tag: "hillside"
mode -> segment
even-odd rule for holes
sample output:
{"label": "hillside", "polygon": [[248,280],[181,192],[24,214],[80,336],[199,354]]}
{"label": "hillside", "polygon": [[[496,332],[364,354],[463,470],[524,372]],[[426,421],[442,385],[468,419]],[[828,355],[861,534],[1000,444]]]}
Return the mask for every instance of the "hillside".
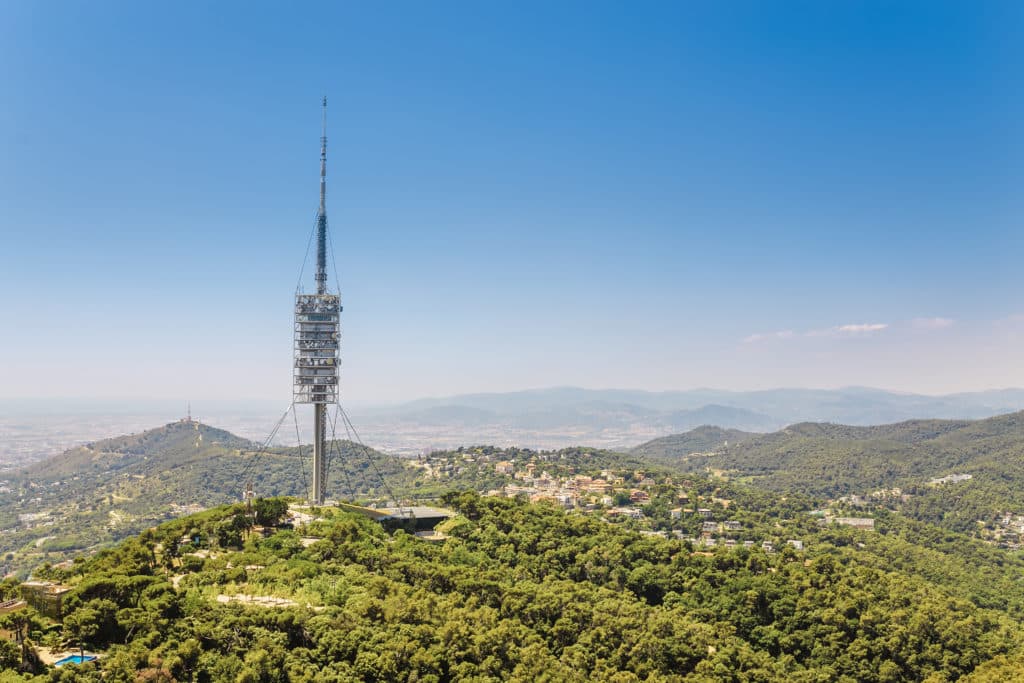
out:
{"label": "hillside", "polygon": [[[99,662],[64,670],[73,680],[320,681],[569,681],[660,682],[765,681],[1007,681],[1022,675],[1021,562],[955,537],[944,552],[914,543],[915,530],[891,519],[876,533],[820,526],[779,502],[736,489],[730,493],[735,509],[755,533],[800,536],[807,549],[767,552],[758,547],[696,551],[688,541],[641,534],[628,527],[542,505],[453,493],[445,501],[462,514],[442,527],[448,538],[431,544],[398,530],[393,536],[361,517],[326,509],[319,519],[265,537],[247,531],[251,523],[240,506],[223,507],[165,524],[71,568],[47,574],[71,587],[63,627],[44,637],[44,622],[34,626],[28,635],[100,652]],[[9,583],[0,587],[7,596],[18,589]]]}
{"label": "hillside", "polygon": [[154,454],[160,453],[160,467],[174,467],[208,456],[214,456],[227,451],[254,450],[258,445],[222,430],[192,421],[180,421],[136,434],[120,436],[102,440],[71,449],[59,456],[36,463],[22,471],[22,476],[34,479],[48,479],[78,476],[94,471],[113,472],[123,470],[143,474],[152,469],[153,463],[146,464]]}
{"label": "hillside", "polygon": [[[255,460],[249,443],[213,427],[175,423],[137,435],[100,441],[25,472],[20,507],[43,498],[54,523],[29,530],[54,536],[33,553],[22,544],[18,557],[35,567],[35,576],[71,585],[63,627],[36,623],[32,637],[57,647],[83,645],[102,653],[101,663],[63,670],[70,680],[441,681],[795,681],[1010,680],[1024,674],[1024,558],[968,536],[879,506],[869,510],[874,530],[856,530],[832,520],[845,506],[789,490],[779,494],[762,486],[778,470],[725,478],[707,477],[702,469],[774,445],[778,461],[802,470],[790,442],[832,449],[860,444],[861,457],[902,452],[973,453],[979,464],[1019,442],[1021,414],[977,422],[928,421],[867,428],[802,423],[768,436],[705,427],[647,447],[656,456],[678,448],[688,454],[677,461],[589,448],[548,451],[475,445],[404,461],[371,452],[372,463],[353,444],[339,443],[345,456],[335,463],[332,484],[343,499],[343,482],[370,493],[437,499],[460,512],[431,543],[335,509],[294,508],[293,528],[280,528],[268,537],[250,531],[253,520],[235,503],[164,522],[131,511],[164,504],[169,496],[235,500],[245,471],[259,472],[258,492],[278,487],[302,493],[301,461],[297,449],[275,449]],[[80,562],[40,567],[48,547],[72,528],[91,542]],[[270,524],[287,506],[261,500],[254,505],[259,524]],[[137,514],[138,529],[108,523],[117,514]],[[911,473],[939,465],[923,455],[905,466]],[[466,489],[501,489],[510,498],[484,497]],[[0,585],[0,600],[19,590],[11,581]],[[563,508],[561,493],[571,492],[573,512]],[[84,474],[67,478],[69,461]],[[377,469],[390,481],[382,492]]]}
{"label": "hillside", "polygon": [[709,425],[704,425],[681,434],[676,434],[648,441],[630,450],[631,455],[677,468],[683,459],[695,453],[704,454],[710,452],[717,452],[731,444],[736,444],[754,438],[757,434],[734,429],[725,429]]}
{"label": "hillside", "polygon": [[[1009,548],[1020,547],[1024,533],[1024,414],[1017,413],[974,422],[930,420],[866,427],[801,422],[769,435],[705,426],[680,435],[650,441],[626,455],[588,447],[547,451],[483,446],[435,452],[415,460],[402,460],[342,440],[333,446],[340,452],[331,458],[328,497],[343,500],[386,502],[393,499],[429,501],[453,489],[496,490],[514,482],[512,473],[498,472],[497,462],[512,461],[521,478],[529,461],[556,478],[611,469],[704,475],[709,469],[778,493],[801,493],[853,507],[888,510],[949,529],[970,533]],[[25,469],[1,483],[10,490],[0,496],[0,551],[5,557],[0,569],[22,573],[45,561],[56,562],[106,546],[161,521],[192,511],[238,500],[250,475],[257,494],[305,497],[309,483],[309,448],[273,448],[257,457],[254,444],[222,430],[192,422],[176,422],[143,433],[97,441]],[[542,489],[516,481],[530,496]],[[959,476],[942,484],[931,482],[950,475]],[[556,488],[542,495],[566,494]]]}
{"label": "hillside", "polygon": [[[1024,413],[1019,412],[976,421],[920,420],[880,426],[865,427],[809,423],[796,424],[777,432],[741,440],[711,455],[690,455],[686,434],[677,438],[679,446],[671,447],[672,441],[658,440],[635,450],[657,449],[661,460],[697,473],[709,467],[734,474],[772,491],[796,491],[821,497],[864,496],[879,491],[888,491],[894,507],[914,517],[966,532],[980,520],[990,527],[1006,515],[1024,514]],[[932,480],[958,474],[972,477],[935,485]],[[884,493],[875,499],[885,500]]]}
{"label": "hillside", "polygon": [[[276,447],[260,453],[255,444],[222,430],[193,422],[178,422],[137,434],[98,441],[35,464],[0,482],[10,491],[0,495],[0,550],[2,571],[23,574],[44,562],[56,563],[98,549],[168,519],[208,507],[240,500],[248,477],[252,479],[256,495],[308,497],[311,448]],[[597,449],[577,448],[542,453],[525,449],[483,446],[436,452],[416,460],[399,459],[347,441],[329,442],[327,497],[339,500],[382,503],[393,500],[429,501],[455,488],[483,491],[500,488],[511,481],[511,476],[497,472],[494,465],[501,460],[534,460],[555,473],[582,470],[598,473],[605,467],[644,469],[646,462],[630,456]]]}
{"label": "hillside", "polygon": [[[176,422],[140,433],[103,440],[79,447],[10,475],[6,485],[12,490],[0,497],[0,554],[15,553],[14,559],[5,563],[7,571],[22,571],[44,560],[56,562],[87,549],[96,549],[185,512],[240,500],[247,478],[251,475],[257,494],[305,496],[310,480],[309,448],[272,448],[258,455],[256,444],[225,431],[194,422]],[[329,496],[347,499],[387,496],[387,486],[408,488],[419,473],[407,462],[342,440],[333,444]]]}

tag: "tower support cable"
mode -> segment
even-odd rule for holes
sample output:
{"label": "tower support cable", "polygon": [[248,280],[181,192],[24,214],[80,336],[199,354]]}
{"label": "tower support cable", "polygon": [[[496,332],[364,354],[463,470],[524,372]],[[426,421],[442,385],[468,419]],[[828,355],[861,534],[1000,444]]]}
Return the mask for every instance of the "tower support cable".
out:
{"label": "tower support cable", "polygon": [[398,507],[400,516],[405,516],[400,501],[388,484],[381,471],[370,455],[368,447],[363,443],[345,410],[339,404],[338,408],[343,419],[352,432],[364,456],[372,468],[385,491]]}
{"label": "tower support cable", "polygon": [[[347,490],[350,500],[356,496],[356,489],[352,482],[351,476],[348,470],[341,461],[343,456],[338,441],[336,430],[336,426],[340,412],[340,408],[336,404],[334,417],[331,423],[331,447],[328,451],[328,456],[325,471],[329,477],[332,462],[331,453],[336,454],[339,462],[339,467],[348,488]],[[348,430],[346,426],[346,434]],[[351,437],[349,441],[351,444]]]}
{"label": "tower support cable", "polygon": [[294,407],[294,402],[288,406],[267,437],[243,468],[241,479],[245,484],[246,497],[252,494],[252,484],[251,475],[256,465],[260,458],[270,446],[288,415],[289,411],[293,411]]}
{"label": "tower support cable", "polygon": [[297,409],[296,411],[294,402],[292,405],[292,413],[295,427],[298,456],[302,481],[302,489],[308,500],[310,495],[310,491],[306,474],[306,464],[303,456],[300,430],[298,422]]}

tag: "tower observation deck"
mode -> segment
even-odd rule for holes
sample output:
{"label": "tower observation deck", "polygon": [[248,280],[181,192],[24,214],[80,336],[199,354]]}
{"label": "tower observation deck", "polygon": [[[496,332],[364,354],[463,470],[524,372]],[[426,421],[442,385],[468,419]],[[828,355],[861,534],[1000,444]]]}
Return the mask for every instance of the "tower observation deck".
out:
{"label": "tower observation deck", "polygon": [[324,503],[326,487],[325,453],[326,443],[326,405],[339,403],[338,378],[340,338],[340,295],[328,291],[326,265],[327,229],[326,200],[326,111],[327,101],[325,96],[322,103],[323,110],[320,164],[320,199],[316,222],[317,257],[315,278],[316,294],[296,293],[294,315],[293,404],[314,404],[314,440],[312,498],[314,504]]}

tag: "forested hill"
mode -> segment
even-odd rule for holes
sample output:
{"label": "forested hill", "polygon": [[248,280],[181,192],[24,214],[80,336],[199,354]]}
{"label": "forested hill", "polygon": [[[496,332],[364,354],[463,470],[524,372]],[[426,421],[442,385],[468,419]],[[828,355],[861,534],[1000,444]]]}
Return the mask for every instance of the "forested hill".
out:
{"label": "forested hill", "polygon": [[[7,555],[3,570],[23,572],[44,561],[56,562],[86,550],[98,548],[164,520],[195,510],[240,500],[247,478],[252,478],[257,495],[307,496],[310,479],[310,448],[273,448],[261,453],[256,444],[219,429],[188,421],[173,423],[138,434],[103,440],[73,449],[12,475],[6,484],[10,492],[0,496],[0,554]],[[387,498],[389,487],[407,488],[420,476],[418,470],[405,461],[347,441],[331,442],[329,496],[342,499]]]}
{"label": "forested hill", "polygon": [[[779,431],[729,443],[728,448],[718,447],[712,453],[694,454],[688,445],[662,450],[661,460],[695,473],[710,468],[743,477],[758,486],[781,492],[795,491],[823,497],[864,496],[883,490],[898,501],[898,508],[915,517],[965,531],[980,521],[991,523],[999,516],[1024,514],[1024,411],[976,421],[918,420],[880,426],[862,427],[813,423],[796,424]],[[934,482],[953,475],[970,475],[970,479],[960,477]],[[669,443],[660,439],[649,446]],[[677,440],[686,445],[685,434]]]}
{"label": "forested hill", "polygon": [[147,474],[159,469],[170,468],[193,461],[199,456],[217,457],[228,452],[254,451],[256,444],[223,430],[193,421],[178,421],[139,433],[101,440],[71,449],[59,455],[34,464],[22,473],[27,478],[56,478],[81,475],[93,471],[130,471],[136,474]]}
{"label": "forested hill", "polygon": [[[331,477],[339,499],[360,485],[380,496],[423,493],[460,512],[430,542],[335,509],[299,507],[266,538],[251,525],[273,526],[288,504],[258,499],[254,518],[236,503],[156,524],[185,512],[170,501],[235,499],[246,473],[258,471],[257,492],[280,488],[302,494],[302,461],[296,449],[274,449],[257,460],[251,444],[219,431],[179,422],[141,435],[99,442],[74,455],[85,468],[80,475],[65,476],[57,464],[48,476],[19,481],[12,511],[32,517],[16,534],[4,534],[39,578],[69,584],[64,624],[28,623],[31,641],[67,646],[80,643],[103,654],[98,664],[63,668],[52,680],[307,681],[613,681],[617,683],[701,681],[1000,681],[1024,678],[1024,558],[977,539],[881,508],[870,511],[871,530],[853,529],[845,520],[845,503],[750,487],[736,460],[724,477],[680,473],[679,468],[714,469],[756,444],[855,445],[868,463],[878,448],[960,453],[962,464],[1008,453],[1020,440],[1021,414],[973,423],[917,422],[861,430],[831,425],[800,425],[772,435],[737,435],[707,427],[681,443],[712,449],[680,460],[677,468],[656,467],[640,456],[580,447],[549,452],[479,446],[435,453],[411,463],[343,443]],[[82,558],[54,567],[40,560],[58,541]],[[470,491],[505,487],[510,498],[482,496]],[[745,477],[756,484],[786,472],[779,469]],[[981,474],[966,482],[928,488],[940,492],[982,481]],[[0,643],[0,668],[18,658]],[[18,587],[0,583],[0,600],[14,595]],[[570,490],[577,499],[569,513],[561,499]],[[760,446],[785,463],[796,457]]]}
{"label": "forested hill", "polygon": [[1024,411],[978,421],[918,420],[883,426],[863,427],[808,423],[794,425],[777,432],[739,442],[695,462],[758,477],[758,484],[777,490],[798,490],[817,495],[834,496],[874,489],[920,483],[955,472],[979,474],[990,470],[1013,476],[1019,475],[1024,453]]}
{"label": "forested hill", "polygon": [[[239,499],[246,477],[251,476],[259,493],[278,495],[305,495],[309,477],[310,447],[273,447],[263,450],[255,443],[222,430],[195,422],[179,421],[141,433],[102,440],[76,448],[41,462],[15,475],[15,482],[23,486],[52,491],[61,489],[63,498],[99,499],[109,495],[147,502],[157,499],[164,502],[208,506]],[[403,485],[412,473],[406,461],[348,441],[341,440],[328,443],[335,488],[328,491],[329,495],[348,498],[384,490],[382,478],[397,486]]]}
{"label": "forested hill", "polygon": [[665,465],[678,466],[682,458],[694,453],[718,452],[729,444],[737,444],[760,435],[735,429],[726,429],[716,426],[704,425],[684,433],[661,437],[641,444],[630,451],[632,455]]}
{"label": "forested hill", "polygon": [[[432,544],[399,530],[392,535],[366,519],[326,508],[317,519],[266,536],[248,531],[252,523],[241,506],[227,506],[165,524],[73,566],[46,575],[71,587],[61,627],[28,618],[29,643],[47,638],[100,652],[97,663],[66,667],[49,678],[8,674],[4,681],[288,681],[457,683],[464,681],[666,683],[737,681],[787,682],[1008,681],[1023,677],[1020,587],[1021,563],[959,537],[942,553],[913,544],[921,535],[894,518],[872,533],[818,525],[809,517],[775,505],[737,493],[733,503],[757,533],[801,534],[807,549],[770,553],[758,547],[696,551],[688,541],[640,534],[621,524],[552,507],[466,493],[448,495],[445,502],[462,514],[442,527],[448,538]],[[257,501],[257,515],[279,514],[274,501]],[[0,648],[0,662],[16,665],[18,651]],[[13,594],[18,586],[0,583],[0,598]]]}
{"label": "forested hill", "polygon": [[[256,495],[308,497],[311,480],[310,447],[274,447],[262,452],[255,444],[225,431],[194,422],[180,421],[138,434],[97,441],[34,465],[0,483],[9,490],[0,496],[0,573],[13,572],[23,575],[45,562],[56,563],[103,547],[157,523],[196,510],[240,500],[247,480],[252,479]],[[631,456],[590,448],[576,448],[540,453],[525,449],[482,446],[437,452],[419,461],[406,460],[346,441],[328,442],[328,498],[366,503],[395,500],[428,501],[456,487],[484,491],[500,488],[513,478],[496,470],[495,463],[510,459],[520,461],[520,467],[531,459],[553,475],[584,470],[598,475],[603,468],[644,470],[646,463]]]}

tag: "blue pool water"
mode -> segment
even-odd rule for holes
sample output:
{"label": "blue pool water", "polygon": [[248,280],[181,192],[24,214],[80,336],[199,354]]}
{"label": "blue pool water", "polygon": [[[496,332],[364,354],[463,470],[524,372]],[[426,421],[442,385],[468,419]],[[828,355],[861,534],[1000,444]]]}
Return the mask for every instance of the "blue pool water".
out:
{"label": "blue pool water", "polygon": [[61,659],[55,662],[53,666],[60,666],[71,663],[78,664],[95,660],[97,656],[87,655],[83,657],[78,655],[73,655]]}

